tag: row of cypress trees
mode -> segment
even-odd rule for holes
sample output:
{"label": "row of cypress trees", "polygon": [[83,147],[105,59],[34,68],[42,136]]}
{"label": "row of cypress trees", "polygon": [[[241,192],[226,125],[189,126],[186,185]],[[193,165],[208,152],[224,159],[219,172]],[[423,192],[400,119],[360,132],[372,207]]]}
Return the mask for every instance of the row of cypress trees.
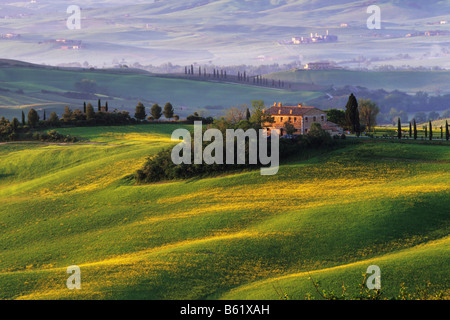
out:
{"label": "row of cypress trees", "polygon": [[[410,121],[409,126],[409,138],[414,138],[414,140],[417,140],[418,136],[417,125],[415,120],[414,118],[412,124]],[[424,126],[425,132],[425,138],[428,138],[430,141],[433,140],[433,136],[434,136],[432,123],[430,120],[428,126]],[[448,142],[450,138],[450,134],[448,120],[446,120],[445,129],[445,135],[443,126],[440,127],[441,131],[441,139],[445,138]],[[402,131],[402,127],[400,117],[398,120],[398,139],[402,139],[403,136]]]}

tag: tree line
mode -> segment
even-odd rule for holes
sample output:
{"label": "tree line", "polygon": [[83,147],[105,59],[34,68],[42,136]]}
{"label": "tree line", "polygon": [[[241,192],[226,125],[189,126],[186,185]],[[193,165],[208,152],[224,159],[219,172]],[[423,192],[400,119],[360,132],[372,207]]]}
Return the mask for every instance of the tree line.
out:
{"label": "tree line", "polygon": [[[375,102],[369,99],[360,99],[359,103],[352,92],[349,98],[344,110],[333,109],[327,110],[328,120],[335,123],[358,136],[363,132],[371,132],[377,124],[377,117],[380,111],[380,109]],[[409,138],[418,139],[417,121],[414,117],[413,120],[409,122]],[[433,140],[434,135],[432,121],[428,120],[428,125],[423,127],[426,139]],[[450,137],[449,134],[448,120],[447,119],[445,126],[440,126],[440,140],[446,139],[448,141]],[[402,127],[402,117],[397,117],[397,137],[400,139],[404,138]]]}
{"label": "tree line", "polygon": [[[174,109],[171,103],[166,103],[163,109],[158,104],[154,104],[150,109],[150,115],[147,115],[145,106],[140,101],[135,108],[134,118],[128,111],[121,111],[115,110],[111,111],[107,101],[103,105],[99,98],[96,108],[90,103],[83,102],[83,108],[79,108],[72,110],[68,105],[64,109],[64,113],[60,116],[54,111],[48,115],[45,109],[40,114],[32,107],[27,114],[22,110],[20,116],[9,120],[4,117],[0,118],[0,141],[13,141],[19,139],[27,139],[31,138],[30,132],[45,128],[56,128],[64,126],[85,126],[108,125],[124,125],[151,122],[160,120],[163,116],[169,120],[179,121],[179,116],[174,113]],[[185,120],[191,122],[198,120],[203,120],[206,122],[212,122],[212,118],[207,118],[199,117],[196,112]],[[50,140],[57,136],[53,134]],[[41,139],[36,136],[32,139]]]}
{"label": "tree line", "polygon": [[185,66],[185,75],[194,76],[204,78],[222,79],[223,80],[234,81],[252,84],[262,86],[269,86],[281,88],[285,88],[285,81],[265,78],[261,75],[254,75],[250,76],[246,71],[237,71],[237,75],[229,75],[226,70],[213,68],[213,72],[207,72],[206,68],[199,66],[198,69],[194,68],[194,64],[189,66]]}

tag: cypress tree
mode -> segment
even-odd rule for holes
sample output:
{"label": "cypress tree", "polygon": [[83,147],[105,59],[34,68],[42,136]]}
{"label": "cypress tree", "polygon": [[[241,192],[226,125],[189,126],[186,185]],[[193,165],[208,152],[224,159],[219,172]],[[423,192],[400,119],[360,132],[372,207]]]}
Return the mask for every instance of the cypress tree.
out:
{"label": "cypress tree", "polygon": [[417,128],[416,121],[414,118],[413,122],[414,138],[414,140],[417,140]]}
{"label": "cypress tree", "polygon": [[428,130],[427,126],[424,127],[425,133],[425,138],[428,138]]}
{"label": "cypress tree", "polygon": [[105,107],[105,111],[108,112],[108,103],[106,100]]}
{"label": "cypress tree", "polygon": [[251,117],[251,114],[248,108],[247,107],[246,116],[246,120],[249,121]]}
{"label": "cypress tree", "polygon": [[433,133],[432,124],[430,120],[429,122],[429,130],[430,128],[429,136],[429,140],[431,141],[433,137]]}
{"label": "cypress tree", "polygon": [[413,137],[412,136],[412,125],[410,121],[409,126],[409,138]]}
{"label": "cypress tree", "polygon": [[102,111],[101,110],[101,101],[102,100],[98,99],[98,112]]}
{"label": "cypress tree", "polygon": [[401,120],[399,116],[398,121],[398,139],[402,139],[402,131]]}
{"label": "cypress tree", "polygon": [[360,129],[360,123],[359,116],[358,103],[353,93],[350,96],[346,106],[346,119],[347,125],[352,132],[356,132],[359,137]]}
{"label": "cypress tree", "polygon": [[440,127],[441,133],[441,140],[443,140],[443,126]]}
{"label": "cypress tree", "polygon": [[25,119],[25,115],[23,109],[22,112],[22,125],[25,125],[26,124]]}
{"label": "cypress tree", "polygon": [[449,127],[448,122],[448,120],[446,120],[446,140],[449,141],[450,137]]}
{"label": "cypress tree", "polygon": [[46,112],[44,108],[43,120],[46,121]]}
{"label": "cypress tree", "polygon": [[87,109],[86,102],[84,102],[83,107],[84,114],[86,114]]}

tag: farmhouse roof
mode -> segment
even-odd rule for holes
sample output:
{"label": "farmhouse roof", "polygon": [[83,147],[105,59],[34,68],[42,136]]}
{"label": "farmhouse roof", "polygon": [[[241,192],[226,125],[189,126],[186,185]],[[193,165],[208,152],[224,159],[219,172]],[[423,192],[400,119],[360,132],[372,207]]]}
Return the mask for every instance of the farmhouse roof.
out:
{"label": "farmhouse roof", "polygon": [[265,113],[271,115],[286,115],[301,116],[306,115],[310,113],[325,113],[325,112],[317,108],[313,107],[309,107],[303,106],[300,104],[297,106],[283,106],[280,104],[274,104],[274,106],[273,106],[268,109],[267,109]]}

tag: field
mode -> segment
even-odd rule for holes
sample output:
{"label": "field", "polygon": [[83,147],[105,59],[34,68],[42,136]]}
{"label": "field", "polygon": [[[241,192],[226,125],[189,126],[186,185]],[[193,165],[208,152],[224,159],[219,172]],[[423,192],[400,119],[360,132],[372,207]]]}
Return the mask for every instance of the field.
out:
{"label": "field", "polygon": [[[162,65],[170,62],[175,65],[188,65],[195,62],[206,65],[250,65],[299,62],[303,64],[320,60],[333,60],[350,67],[371,67],[383,65],[440,66],[449,69],[448,48],[449,36],[429,37],[420,36],[406,38],[405,34],[433,30],[450,31],[450,24],[431,26],[427,24],[449,19],[450,2],[446,0],[420,1],[411,2],[388,0],[379,2],[383,15],[383,25],[381,30],[369,30],[366,23],[370,15],[366,13],[369,2],[361,0],[316,1],[294,0],[255,1],[251,0],[190,0],[181,2],[177,0],[151,1],[133,0],[125,1],[109,1],[79,0],[78,4],[83,8],[81,30],[68,30],[65,22],[69,16],[66,12],[68,4],[59,0],[51,0],[34,3],[12,0],[4,0],[1,14],[12,16],[2,21],[1,33],[14,32],[23,36],[19,39],[0,41],[0,57],[25,60],[30,62],[51,64],[70,63],[88,64],[99,67],[116,65],[122,62],[131,65],[137,62],[146,65]],[[312,33],[326,34],[326,30],[339,37],[339,42],[315,45],[295,46],[282,44],[296,36],[308,36]],[[40,43],[56,39],[81,40],[84,47],[79,50],[64,50],[54,43]],[[348,23],[348,28],[340,28],[341,23]]]}
{"label": "field", "polygon": [[[412,291],[430,281],[434,292],[442,292],[449,298],[448,266],[449,262],[450,149],[447,145],[406,144],[367,140],[328,153],[318,154],[306,160],[295,160],[282,166],[278,175],[265,178],[256,171],[218,177],[141,186],[135,185],[131,176],[145,161],[146,157],[171,144],[170,135],[176,125],[142,125],[122,127],[66,128],[58,131],[88,139],[90,143],[66,144],[15,143],[0,145],[0,299],[279,299],[281,291],[293,299],[303,299],[307,292],[318,298],[307,275],[321,281],[323,287],[338,292],[344,280],[350,292],[354,291],[368,266],[379,265],[382,271],[382,287],[386,297],[397,296],[402,282]],[[70,264],[81,267],[82,289],[70,291],[66,288],[67,268]]]}
{"label": "field", "polygon": [[417,92],[422,91],[432,94],[438,93],[442,94],[446,94],[450,93],[449,88],[446,84],[450,81],[450,72],[446,70],[442,71],[363,71],[337,70],[290,70],[292,71],[279,72],[268,75],[269,78],[278,79],[295,83],[313,83],[317,85],[340,87],[347,85],[354,86],[361,86],[373,90],[383,89],[389,91],[399,90],[407,93],[414,94]]}
{"label": "field", "polygon": [[[110,109],[127,110],[133,115],[138,102],[142,101],[147,108],[147,114],[153,103],[158,103],[162,106],[169,101],[173,104],[176,114],[184,118],[196,111],[203,111],[206,116],[224,115],[223,110],[242,104],[250,104],[256,97],[265,101],[268,106],[277,101],[287,99],[291,101],[307,101],[322,96],[322,92],[297,91],[297,92],[230,83],[219,83],[168,78],[161,77],[136,70],[132,72],[125,72],[118,70],[107,70],[91,71],[79,69],[59,70],[52,68],[44,68],[25,66],[0,68],[0,115],[10,119],[14,117],[20,119],[22,108],[26,114],[31,107],[39,111],[42,119],[44,108],[49,116],[51,111],[56,111],[60,117],[64,111],[64,106],[68,105],[73,109],[82,109],[83,101],[90,102],[96,107],[98,98],[108,102]],[[75,83],[84,79],[92,80],[97,84],[96,98],[92,100],[88,99],[72,99],[57,94],[75,91]],[[23,94],[16,93],[18,89],[23,89]]]}

